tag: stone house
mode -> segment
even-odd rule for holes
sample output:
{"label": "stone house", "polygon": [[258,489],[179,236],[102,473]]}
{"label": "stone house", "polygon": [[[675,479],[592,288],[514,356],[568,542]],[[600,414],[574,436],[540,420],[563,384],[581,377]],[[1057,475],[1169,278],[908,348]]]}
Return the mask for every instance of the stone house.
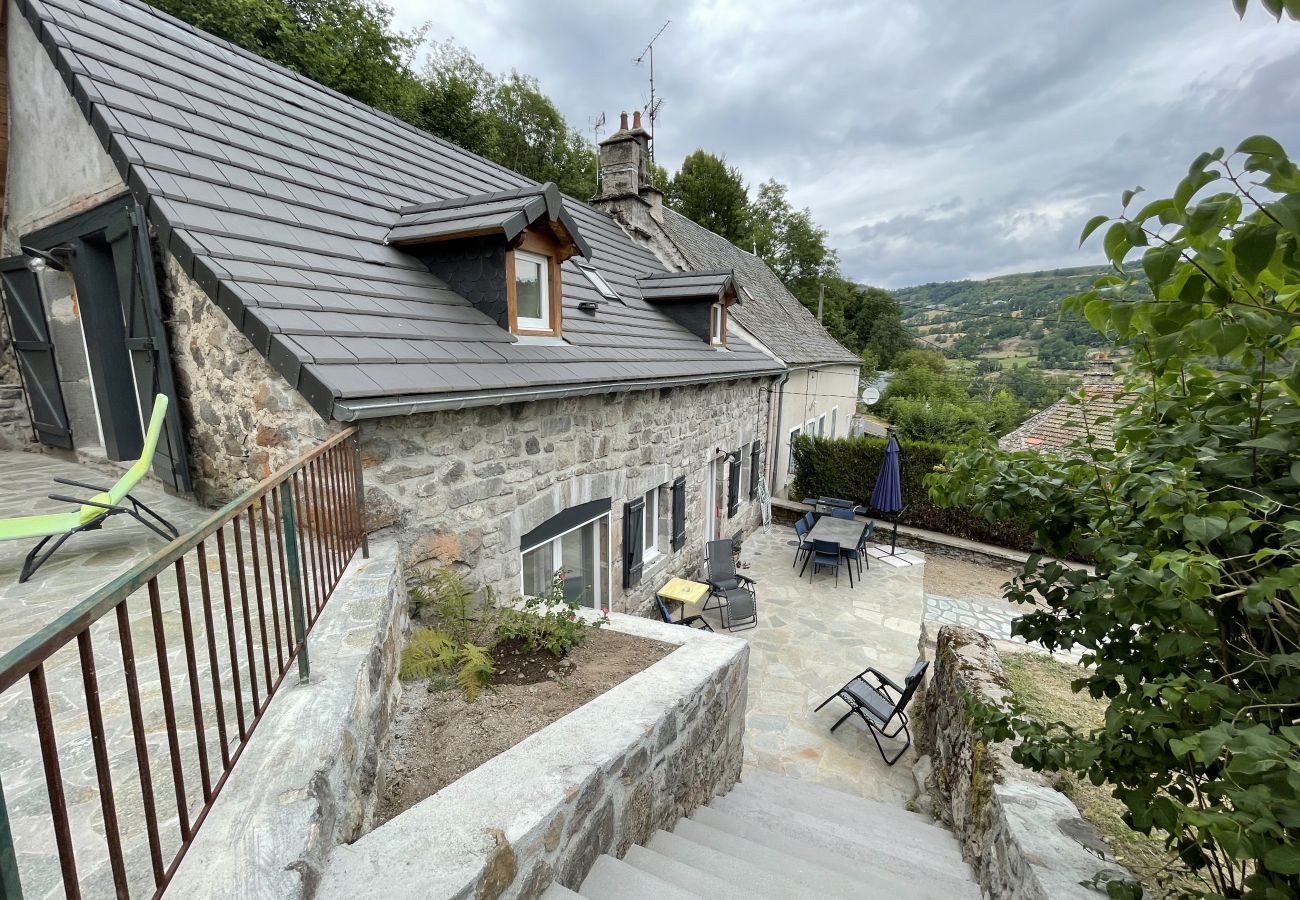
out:
{"label": "stone house", "polygon": [[766,441],[770,449],[766,482],[773,497],[788,497],[787,486],[795,469],[790,443],[803,432],[823,437],[849,437],[858,400],[861,360],[835,340],[762,259],[664,206],[662,193],[649,182],[649,136],[636,112],[630,127],[623,113],[619,130],[600,144],[600,192],[593,205],[611,214],[635,240],[652,250],[663,264],[674,271],[716,269],[733,271],[743,303],[730,312],[731,327],[787,369],[773,387],[773,409]]}
{"label": "stone house", "polygon": [[751,530],[759,520],[758,488],[773,427],[772,387],[788,371],[732,315],[750,301],[729,266],[668,267],[605,214],[130,0],[3,0],[9,129],[4,162],[0,275],[8,328],[0,377],[0,439],[9,448],[33,446],[107,466],[136,457],[155,393],[175,397],[154,476],[211,504],[230,498],[336,429],[359,424],[366,478],[368,527],[397,529],[408,564],[459,565],[504,597],[540,591],[558,567],[569,573],[566,589],[589,605],[642,612],[667,576],[698,572],[706,539]]}
{"label": "stone house", "polygon": [[1091,440],[1094,448],[1111,450],[1115,448],[1113,423],[1131,398],[1126,395],[1122,381],[1116,376],[1114,362],[1109,359],[1095,359],[1084,372],[1080,388],[1033,415],[1017,428],[999,439],[998,446],[1005,451],[1033,451],[1041,454],[1056,455],[1073,452],[1070,447],[1078,441]]}

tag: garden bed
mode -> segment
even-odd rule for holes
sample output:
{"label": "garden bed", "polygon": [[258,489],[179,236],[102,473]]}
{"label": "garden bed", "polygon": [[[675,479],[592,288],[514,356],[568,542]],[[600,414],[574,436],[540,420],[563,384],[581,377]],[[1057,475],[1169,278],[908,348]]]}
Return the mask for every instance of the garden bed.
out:
{"label": "garden bed", "polygon": [[676,648],[672,645],[602,628],[588,630],[585,642],[561,659],[540,648],[531,652],[514,640],[497,645],[491,652],[495,671],[492,685],[471,702],[448,681],[414,680],[406,683],[394,723],[383,791],[376,808],[375,825],[382,824],[536,732],[657,662]]}

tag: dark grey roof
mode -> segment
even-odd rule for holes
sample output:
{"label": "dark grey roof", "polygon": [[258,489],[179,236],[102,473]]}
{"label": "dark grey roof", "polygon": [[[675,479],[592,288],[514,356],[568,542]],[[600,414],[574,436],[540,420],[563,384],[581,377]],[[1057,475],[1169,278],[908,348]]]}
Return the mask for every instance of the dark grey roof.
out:
{"label": "dark grey roof", "polygon": [[733,272],[729,269],[708,271],[661,272],[648,274],[638,279],[643,298],[652,302],[677,301],[704,301],[715,302],[721,300],[729,290],[734,290]]}
{"label": "dark grey roof", "polygon": [[552,229],[562,241],[569,243],[578,254],[590,260],[592,251],[566,208],[556,184],[547,184],[465,197],[457,197],[409,206],[399,211],[396,222],[385,240],[390,244],[424,243],[481,235],[498,234],[511,241],[527,228],[540,222]]}
{"label": "dark grey roof", "polygon": [[625,300],[584,313],[577,304],[601,297],[572,260],[563,265],[565,343],[520,343],[435,276],[415,257],[384,241],[401,213],[414,205],[537,187],[533,182],[131,0],[17,0],[135,198],[143,204],[160,240],[257,348],[316,408],[329,415],[344,401],[482,392],[499,397],[529,389],[723,379],[773,372],[773,362],[758,349],[736,340],[726,352],[710,347],[643,299],[636,279],[663,268],[652,253],[634,244],[610,218],[571,198],[563,203],[591,249],[591,263]]}
{"label": "dark grey roof", "polygon": [[665,209],[663,220],[664,231],[692,265],[704,267],[724,267],[734,270],[736,281],[744,289],[740,292],[741,306],[731,310],[731,317],[789,365],[797,366],[827,363],[861,363],[858,358],[834,339],[798,299],[794,297],[762,259],[737,247],[722,237],[669,209]]}

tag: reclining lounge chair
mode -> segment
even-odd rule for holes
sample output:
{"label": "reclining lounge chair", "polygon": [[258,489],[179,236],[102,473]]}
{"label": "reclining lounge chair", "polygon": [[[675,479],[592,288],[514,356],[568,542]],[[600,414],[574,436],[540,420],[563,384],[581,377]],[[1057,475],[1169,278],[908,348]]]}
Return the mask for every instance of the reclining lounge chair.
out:
{"label": "reclining lounge chair", "polygon": [[[25,557],[19,581],[26,582],[72,535],[101,528],[110,516],[126,513],[169,543],[179,536],[177,529],[160,515],[129,494],[148,472],[155,454],[165,420],[168,398],[160,393],[156,398],[141,456],[113,486],[108,488],[60,478],[53,479],[57,483],[97,492],[89,498],[82,499],[60,494],[50,494],[51,499],[80,506],[79,511],[0,519],[0,540],[41,539]],[[52,539],[54,544],[45,549]]]}
{"label": "reclining lounge chair", "polygon": [[[815,711],[819,710],[837,696],[851,707],[831,728],[832,732],[855,713],[863,720],[871,734],[882,757],[891,767],[910,746],[912,741],[905,708],[922,682],[929,661],[918,661],[901,686],[874,668],[868,667],[820,704]],[[879,738],[897,739],[900,734],[904,736],[905,743],[892,757],[887,756]],[[890,732],[891,723],[897,723]],[[869,675],[874,682],[867,681]]]}
{"label": "reclining lounge chair", "polygon": [[736,572],[731,539],[709,541],[706,546],[706,582],[710,586],[711,598],[717,601],[716,606],[721,610],[724,626],[730,631],[752,628],[757,624],[755,580]]}

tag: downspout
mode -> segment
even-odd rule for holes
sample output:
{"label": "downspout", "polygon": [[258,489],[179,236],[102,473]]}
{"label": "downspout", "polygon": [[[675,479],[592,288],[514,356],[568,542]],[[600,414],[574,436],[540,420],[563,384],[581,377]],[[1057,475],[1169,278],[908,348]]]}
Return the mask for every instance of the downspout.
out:
{"label": "downspout", "polygon": [[783,388],[790,376],[790,371],[788,367],[775,381],[769,393],[769,404],[775,403],[775,417],[769,411],[769,421],[775,421],[775,427],[769,443],[771,463],[771,476],[769,480],[769,496],[774,495],[774,487],[779,469],[780,458],[779,453],[780,434],[782,433],[782,410]]}
{"label": "downspout", "polygon": [[5,207],[9,143],[8,65],[7,0],[0,0],[0,230],[5,222]]}

